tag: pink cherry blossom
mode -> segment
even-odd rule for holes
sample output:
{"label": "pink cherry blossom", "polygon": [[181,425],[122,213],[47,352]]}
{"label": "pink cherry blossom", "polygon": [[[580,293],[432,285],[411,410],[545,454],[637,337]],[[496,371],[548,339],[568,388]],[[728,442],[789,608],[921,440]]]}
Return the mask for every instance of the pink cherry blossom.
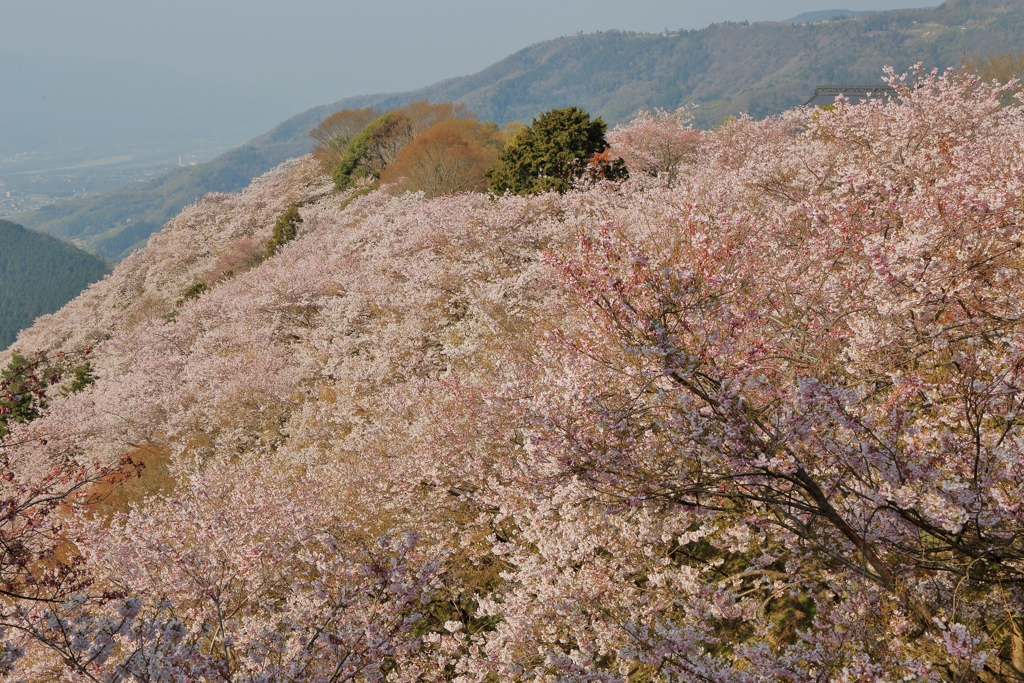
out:
{"label": "pink cherry blossom", "polygon": [[[287,163],[239,195],[206,196],[70,305],[20,334],[22,354],[89,352],[97,382],[71,396],[54,384],[44,416],[13,431],[2,452],[13,500],[62,476],[56,492],[157,453],[141,477],[152,486],[127,502],[49,508],[39,549],[62,555],[76,584],[49,602],[10,599],[0,663],[14,679],[94,681],[773,681],[1017,680],[1024,672],[1024,422],[1024,277],[1024,107],[1001,105],[1004,90],[954,73],[889,74],[899,99],[792,112],[763,122],[741,117],[707,133],[690,129],[685,112],[644,114],[609,137],[634,174],[629,182],[585,184],[562,196],[336,194],[309,157]],[[297,239],[260,260],[275,219],[296,204],[304,221]],[[184,297],[200,281],[208,290]]]}

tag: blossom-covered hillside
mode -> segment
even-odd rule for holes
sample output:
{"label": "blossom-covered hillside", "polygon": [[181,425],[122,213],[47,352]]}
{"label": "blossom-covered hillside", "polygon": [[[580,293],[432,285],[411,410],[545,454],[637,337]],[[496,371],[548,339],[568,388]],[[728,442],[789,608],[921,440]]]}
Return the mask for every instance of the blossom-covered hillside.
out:
{"label": "blossom-covered hillside", "polygon": [[[1001,106],[1002,91],[967,77],[924,75],[899,85],[901,100],[733,121],[710,133],[689,129],[684,114],[649,113],[608,136],[633,177],[535,196],[338,194],[309,157],[287,163],[238,196],[208,195],[66,308],[23,333],[15,347],[26,357],[76,358],[88,348],[91,384],[69,388],[70,376],[37,380],[41,417],[12,427],[4,442],[3,663],[13,680],[174,681],[706,681],[1021,680],[1024,676],[1024,424],[1021,420],[1024,316],[1024,109]],[[298,237],[264,257],[274,222],[297,205]]]}

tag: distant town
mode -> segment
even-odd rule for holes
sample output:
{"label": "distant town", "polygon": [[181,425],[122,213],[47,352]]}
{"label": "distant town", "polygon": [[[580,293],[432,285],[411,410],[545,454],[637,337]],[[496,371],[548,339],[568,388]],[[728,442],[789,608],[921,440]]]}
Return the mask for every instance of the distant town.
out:
{"label": "distant town", "polygon": [[96,195],[118,188],[145,182],[177,167],[191,166],[210,160],[238,143],[201,143],[183,151],[175,149],[63,149],[59,151],[33,151],[0,156],[0,218],[12,218],[66,199]]}

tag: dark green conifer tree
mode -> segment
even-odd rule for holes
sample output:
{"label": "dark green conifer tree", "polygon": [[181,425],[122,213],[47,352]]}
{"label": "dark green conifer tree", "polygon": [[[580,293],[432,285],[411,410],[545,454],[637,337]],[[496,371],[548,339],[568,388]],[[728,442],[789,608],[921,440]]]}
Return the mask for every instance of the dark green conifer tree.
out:
{"label": "dark green conifer tree", "polygon": [[45,396],[46,382],[38,377],[39,366],[15,351],[7,367],[0,374],[0,438],[8,435],[10,424],[28,422],[39,416],[41,409],[45,407]]}
{"label": "dark green conifer tree", "polygon": [[274,254],[279,247],[293,240],[297,235],[298,225],[303,221],[296,206],[292,206],[277,220],[274,226],[272,236],[267,245],[265,255],[268,258]]}
{"label": "dark green conifer tree", "polygon": [[609,148],[605,136],[607,126],[601,118],[591,119],[588,113],[576,107],[551,110],[540,115],[529,127],[521,129],[506,145],[501,154],[498,165],[489,171],[490,187],[496,193],[532,194],[552,190],[564,192],[572,186],[573,181],[583,176],[590,167],[596,175],[609,179],[619,179],[626,176],[626,169],[622,160],[608,161],[601,156]]}

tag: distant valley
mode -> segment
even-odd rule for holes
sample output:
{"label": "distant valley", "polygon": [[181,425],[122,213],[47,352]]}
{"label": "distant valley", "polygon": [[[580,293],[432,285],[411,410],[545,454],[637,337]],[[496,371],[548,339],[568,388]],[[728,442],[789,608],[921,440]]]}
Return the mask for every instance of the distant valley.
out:
{"label": "distant valley", "polygon": [[105,60],[30,56],[0,51],[0,219],[29,211],[59,200],[92,195],[149,180],[177,167],[207,161],[242,143],[290,113],[274,94],[232,83],[207,82],[150,66]]}

